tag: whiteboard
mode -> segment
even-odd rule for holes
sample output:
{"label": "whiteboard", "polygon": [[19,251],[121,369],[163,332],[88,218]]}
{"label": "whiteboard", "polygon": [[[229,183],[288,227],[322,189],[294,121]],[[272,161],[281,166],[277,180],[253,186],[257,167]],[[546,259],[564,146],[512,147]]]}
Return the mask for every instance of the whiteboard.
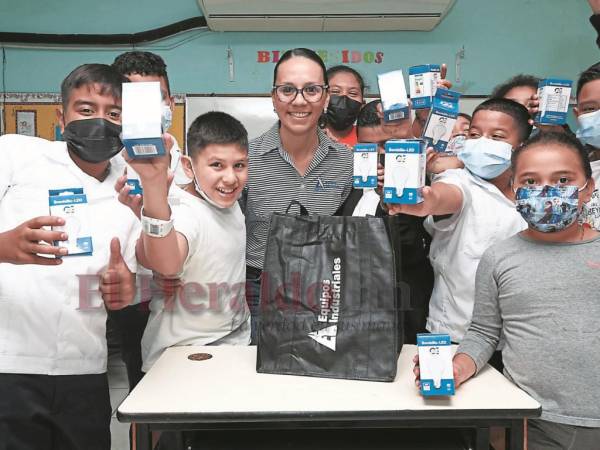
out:
{"label": "whiteboard", "polygon": [[[271,97],[267,94],[245,95],[209,95],[191,94],[186,96],[185,128],[187,137],[187,131],[192,122],[201,114],[211,111],[220,111],[228,113],[238,119],[247,128],[249,140],[259,136],[271,128],[278,119],[274,110]],[[460,99],[460,111],[470,115],[478,105],[488,97],[482,96],[465,96]],[[376,98],[367,98],[370,102]]]}

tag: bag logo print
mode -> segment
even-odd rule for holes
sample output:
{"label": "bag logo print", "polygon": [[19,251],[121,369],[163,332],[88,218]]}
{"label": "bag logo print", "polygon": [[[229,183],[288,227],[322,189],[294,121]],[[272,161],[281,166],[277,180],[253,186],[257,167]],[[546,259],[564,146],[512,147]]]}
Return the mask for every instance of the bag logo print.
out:
{"label": "bag logo print", "polygon": [[342,267],[341,258],[337,257],[333,261],[332,279],[325,279],[322,283],[322,291],[320,299],[320,313],[317,319],[319,323],[325,323],[327,327],[309,333],[308,336],[315,341],[331,350],[336,351],[336,346],[340,304],[341,300],[341,271]]}

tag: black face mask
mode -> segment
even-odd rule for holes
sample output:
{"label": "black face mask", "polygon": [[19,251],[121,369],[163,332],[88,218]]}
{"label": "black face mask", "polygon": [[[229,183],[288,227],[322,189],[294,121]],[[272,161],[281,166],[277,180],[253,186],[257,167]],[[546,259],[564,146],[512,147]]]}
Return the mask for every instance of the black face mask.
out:
{"label": "black face mask", "polygon": [[124,147],[120,138],[121,130],[121,126],[100,118],[90,119],[76,120],[69,123],[65,128],[63,134],[63,138],[67,143],[68,148],[77,156],[86,162],[97,163],[108,161]]}
{"label": "black face mask", "polygon": [[331,95],[326,115],[327,120],[327,124],[337,131],[342,131],[351,127],[356,120],[363,104],[346,96]]}

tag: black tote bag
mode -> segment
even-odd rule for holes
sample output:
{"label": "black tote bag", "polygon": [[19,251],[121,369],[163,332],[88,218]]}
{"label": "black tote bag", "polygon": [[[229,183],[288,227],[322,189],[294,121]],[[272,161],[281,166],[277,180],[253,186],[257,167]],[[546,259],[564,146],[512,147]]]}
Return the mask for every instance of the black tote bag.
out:
{"label": "black tote bag", "polygon": [[394,381],[398,356],[402,343],[402,334],[398,329],[401,318],[397,307],[394,256],[389,234],[389,223],[386,218],[361,217],[310,216],[302,206],[302,215],[274,214],[271,219],[261,283],[261,313],[257,354],[257,372],[378,381]]}

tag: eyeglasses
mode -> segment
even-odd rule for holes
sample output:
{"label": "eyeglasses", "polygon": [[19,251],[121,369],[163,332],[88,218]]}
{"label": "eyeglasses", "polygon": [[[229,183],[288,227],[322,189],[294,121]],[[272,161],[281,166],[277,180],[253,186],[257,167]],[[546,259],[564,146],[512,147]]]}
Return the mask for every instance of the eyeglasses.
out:
{"label": "eyeglasses", "polygon": [[301,88],[297,88],[291,85],[276,85],[272,87],[279,101],[286,103],[294,102],[299,92],[305,100],[310,103],[315,103],[321,100],[325,91],[328,89],[328,85],[308,85]]}

